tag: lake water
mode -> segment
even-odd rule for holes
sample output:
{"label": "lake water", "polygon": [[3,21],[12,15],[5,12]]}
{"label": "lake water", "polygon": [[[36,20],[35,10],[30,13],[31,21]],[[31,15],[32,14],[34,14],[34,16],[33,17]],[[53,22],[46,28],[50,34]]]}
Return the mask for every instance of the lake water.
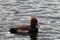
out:
{"label": "lake water", "polygon": [[24,36],[20,35],[10,34],[8,30],[13,27],[14,27],[19,24],[29,24],[30,19],[32,16],[36,16],[39,22],[38,22],[40,26],[39,28],[39,32],[37,38],[37,40],[60,40],[60,0],[0,0],[0,40],[31,40],[29,36]]}

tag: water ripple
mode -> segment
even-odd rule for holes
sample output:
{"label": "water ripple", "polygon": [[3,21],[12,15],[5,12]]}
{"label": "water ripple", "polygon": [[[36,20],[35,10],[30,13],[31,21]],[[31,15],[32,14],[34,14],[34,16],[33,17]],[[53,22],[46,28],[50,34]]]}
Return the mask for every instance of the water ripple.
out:
{"label": "water ripple", "polygon": [[48,16],[36,16],[40,18],[44,18],[55,19],[60,19],[60,17],[56,17]]}

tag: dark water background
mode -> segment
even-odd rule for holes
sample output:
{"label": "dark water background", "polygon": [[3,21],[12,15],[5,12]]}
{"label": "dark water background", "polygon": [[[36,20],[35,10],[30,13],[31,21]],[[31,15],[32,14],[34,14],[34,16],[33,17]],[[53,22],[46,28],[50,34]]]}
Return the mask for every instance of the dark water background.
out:
{"label": "dark water background", "polygon": [[60,0],[0,0],[0,40],[30,40],[30,37],[29,36],[25,36],[19,35],[10,34],[8,30],[12,27],[14,27],[19,24],[29,24],[29,21],[32,16],[36,16],[38,18],[40,27],[39,30],[38,37],[37,35],[37,40],[60,40]]}

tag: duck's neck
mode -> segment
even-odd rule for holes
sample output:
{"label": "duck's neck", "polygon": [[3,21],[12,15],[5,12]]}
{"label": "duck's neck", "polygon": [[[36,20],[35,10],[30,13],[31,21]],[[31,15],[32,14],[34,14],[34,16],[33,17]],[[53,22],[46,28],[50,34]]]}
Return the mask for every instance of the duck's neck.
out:
{"label": "duck's neck", "polygon": [[36,25],[31,25],[31,27],[36,27]]}

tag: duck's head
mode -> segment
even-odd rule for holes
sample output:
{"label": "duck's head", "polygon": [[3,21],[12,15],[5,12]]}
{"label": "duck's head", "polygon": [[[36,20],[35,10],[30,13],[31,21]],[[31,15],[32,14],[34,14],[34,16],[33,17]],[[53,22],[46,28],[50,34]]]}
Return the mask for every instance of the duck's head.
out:
{"label": "duck's head", "polygon": [[15,34],[17,34],[17,29],[16,28],[12,28],[8,31],[10,31],[10,33]]}
{"label": "duck's head", "polygon": [[32,17],[31,20],[31,26],[39,26],[38,23],[38,21],[36,17]]}

